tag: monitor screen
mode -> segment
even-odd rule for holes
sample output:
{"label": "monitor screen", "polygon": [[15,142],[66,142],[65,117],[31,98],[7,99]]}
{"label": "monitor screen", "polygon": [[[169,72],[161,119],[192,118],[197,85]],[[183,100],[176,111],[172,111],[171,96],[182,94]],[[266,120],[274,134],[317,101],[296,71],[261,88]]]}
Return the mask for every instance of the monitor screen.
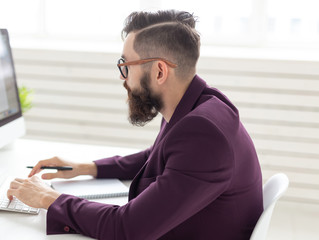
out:
{"label": "monitor screen", "polygon": [[[21,136],[21,133],[17,134],[15,129],[20,129],[22,126],[17,126],[10,124],[22,117],[21,108],[19,98],[17,85],[15,72],[12,55],[9,40],[8,31],[5,29],[0,29],[0,146],[6,144],[8,140],[12,141],[17,135]],[[10,126],[9,130],[5,127],[8,125]]]}

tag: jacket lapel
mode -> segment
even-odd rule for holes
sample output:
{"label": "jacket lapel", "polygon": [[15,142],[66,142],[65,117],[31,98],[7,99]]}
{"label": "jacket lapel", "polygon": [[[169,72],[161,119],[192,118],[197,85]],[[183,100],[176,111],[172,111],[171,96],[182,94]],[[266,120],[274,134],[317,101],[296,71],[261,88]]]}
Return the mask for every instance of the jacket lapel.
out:
{"label": "jacket lapel", "polygon": [[[155,149],[157,146],[169,131],[175,124],[192,110],[195,106],[197,101],[207,85],[201,78],[196,75],[195,76],[189,86],[176,108],[172,117],[169,123],[162,119],[161,129],[153,145],[152,149]],[[137,194],[136,191],[139,180],[143,173],[150,159],[148,159],[138,173],[134,178],[131,184],[129,194],[129,200],[135,198]],[[153,154],[151,152],[150,156]]]}

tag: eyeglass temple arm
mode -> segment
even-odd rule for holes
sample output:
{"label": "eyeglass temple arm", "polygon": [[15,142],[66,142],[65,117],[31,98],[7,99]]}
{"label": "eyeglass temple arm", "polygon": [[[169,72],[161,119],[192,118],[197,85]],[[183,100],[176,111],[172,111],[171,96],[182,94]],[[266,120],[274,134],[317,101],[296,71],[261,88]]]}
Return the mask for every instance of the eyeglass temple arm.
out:
{"label": "eyeglass temple arm", "polygon": [[140,64],[144,64],[148,62],[157,61],[163,61],[168,65],[173,68],[176,68],[177,66],[176,64],[172,63],[165,59],[157,58],[148,58],[150,59],[135,60],[137,61],[126,62],[119,64],[116,65],[120,67],[123,66],[133,65]]}

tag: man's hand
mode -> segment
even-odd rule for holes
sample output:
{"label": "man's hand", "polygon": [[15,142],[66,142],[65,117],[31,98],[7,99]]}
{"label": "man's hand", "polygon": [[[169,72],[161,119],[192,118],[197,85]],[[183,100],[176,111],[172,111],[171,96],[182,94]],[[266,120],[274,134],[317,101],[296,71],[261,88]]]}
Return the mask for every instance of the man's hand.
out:
{"label": "man's hand", "polygon": [[54,173],[47,173],[42,175],[43,180],[44,179],[63,178],[69,179],[67,178],[72,178],[81,175],[90,175],[94,177],[98,176],[97,175],[97,169],[95,163],[85,163],[79,164],[63,160],[57,157],[55,157],[48,159],[39,161],[34,167],[31,171],[28,177],[32,177],[34,175],[42,171],[41,167],[44,166],[70,166],[74,169],[70,171],[66,171],[60,170]]}
{"label": "man's hand", "polygon": [[9,200],[12,200],[14,196],[24,203],[32,207],[48,209],[49,207],[61,194],[57,192],[51,188],[37,177],[33,175],[33,177],[26,179],[21,179],[17,178],[11,182],[10,187],[7,192],[7,197],[8,195]]}

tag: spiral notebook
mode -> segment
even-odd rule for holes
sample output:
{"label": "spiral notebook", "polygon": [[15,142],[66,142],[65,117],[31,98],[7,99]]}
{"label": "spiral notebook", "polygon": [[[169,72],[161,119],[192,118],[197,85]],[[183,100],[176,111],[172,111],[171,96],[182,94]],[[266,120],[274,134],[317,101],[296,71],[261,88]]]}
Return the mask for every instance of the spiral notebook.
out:
{"label": "spiral notebook", "polygon": [[51,182],[51,187],[61,193],[72,195],[82,198],[89,199],[93,199],[108,198],[117,197],[128,196],[129,188],[123,184],[120,180],[116,179],[89,179],[85,179],[63,180],[56,180]]}

